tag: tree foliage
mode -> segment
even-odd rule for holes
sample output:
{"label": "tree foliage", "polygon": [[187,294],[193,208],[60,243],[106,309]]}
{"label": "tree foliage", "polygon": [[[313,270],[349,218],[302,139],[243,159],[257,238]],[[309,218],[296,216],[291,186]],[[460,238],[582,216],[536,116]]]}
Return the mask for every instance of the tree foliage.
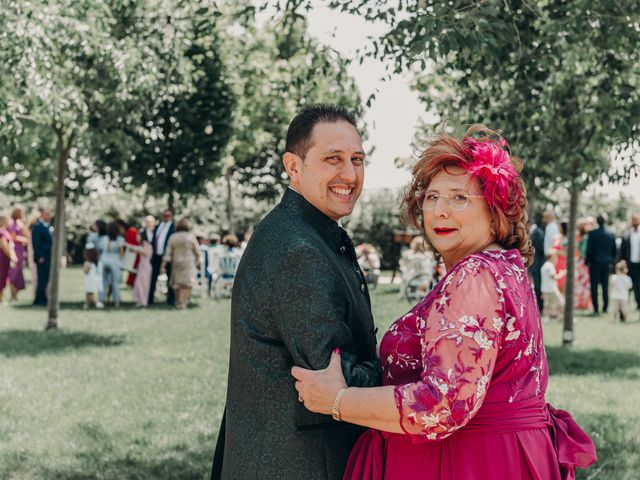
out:
{"label": "tree foliage", "polygon": [[275,199],[282,191],[287,179],[281,162],[288,124],[303,105],[314,103],[337,103],[351,110],[358,116],[362,114],[361,100],[353,78],[347,74],[348,62],[332,49],[322,45],[308,35],[305,17],[288,11],[270,17],[266,22],[262,21],[265,13],[248,2],[237,2],[224,13],[229,24],[224,48],[227,63],[238,101],[233,117],[234,133],[228,148],[226,164],[234,173],[234,181],[251,188],[251,195],[260,199]]}

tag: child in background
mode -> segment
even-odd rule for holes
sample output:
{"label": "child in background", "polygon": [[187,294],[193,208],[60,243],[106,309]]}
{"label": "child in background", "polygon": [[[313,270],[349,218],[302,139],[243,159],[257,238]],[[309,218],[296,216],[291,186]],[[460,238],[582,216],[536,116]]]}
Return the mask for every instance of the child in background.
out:
{"label": "child in background", "polygon": [[633,286],[632,279],[627,274],[627,266],[625,261],[621,260],[616,264],[615,273],[612,277],[612,289],[610,295],[612,302],[612,313],[614,321],[618,313],[619,315],[620,321],[624,322],[626,319],[628,308],[629,292]]}
{"label": "child in background", "polygon": [[87,243],[84,253],[84,260],[83,269],[85,276],[85,286],[86,300],[83,306],[85,310],[92,306],[99,308],[103,308],[104,304],[98,300],[98,292],[100,291],[102,282],[102,270],[97,249],[93,243]]}
{"label": "child in background", "polygon": [[546,255],[546,260],[541,269],[541,294],[544,301],[542,316],[543,322],[548,322],[550,318],[558,318],[561,309],[564,305],[564,300],[559,289],[557,280],[563,278],[566,274],[566,269],[556,273],[556,266],[558,262],[558,254],[555,249],[551,249],[549,254]]}

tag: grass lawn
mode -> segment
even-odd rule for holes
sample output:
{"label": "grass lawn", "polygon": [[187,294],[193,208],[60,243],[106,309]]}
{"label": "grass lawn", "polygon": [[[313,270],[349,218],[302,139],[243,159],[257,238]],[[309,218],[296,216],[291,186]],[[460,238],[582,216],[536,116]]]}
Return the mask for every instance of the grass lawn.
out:
{"label": "grass lawn", "polygon": [[[161,307],[145,310],[130,308],[130,291],[124,291],[124,308],[83,312],[82,272],[76,268],[64,271],[60,331],[43,333],[46,311],[31,306],[26,291],[19,303],[0,308],[0,478],[25,480],[138,479],[207,479],[223,405],[227,372],[229,301],[200,300],[197,306],[181,312]],[[560,347],[560,324],[547,325],[545,332],[551,375],[547,399],[557,407],[570,410],[597,442],[599,461],[590,471],[578,473],[578,479],[636,479],[640,470],[640,326],[637,313],[628,324],[613,323],[609,318],[580,317],[576,326],[576,343],[569,349]],[[373,292],[373,311],[382,335],[388,325],[410,306],[397,298],[397,289],[384,284]]]}

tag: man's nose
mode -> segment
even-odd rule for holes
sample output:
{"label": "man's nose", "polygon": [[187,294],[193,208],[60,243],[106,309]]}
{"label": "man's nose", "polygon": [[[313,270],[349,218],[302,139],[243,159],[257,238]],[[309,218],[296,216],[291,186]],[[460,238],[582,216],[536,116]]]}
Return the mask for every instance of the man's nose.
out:
{"label": "man's nose", "polygon": [[348,159],[342,163],[342,167],[340,173],[340,178],[344,181],[351,183],[355,182],[356,178],[356,169],[350,159]]}

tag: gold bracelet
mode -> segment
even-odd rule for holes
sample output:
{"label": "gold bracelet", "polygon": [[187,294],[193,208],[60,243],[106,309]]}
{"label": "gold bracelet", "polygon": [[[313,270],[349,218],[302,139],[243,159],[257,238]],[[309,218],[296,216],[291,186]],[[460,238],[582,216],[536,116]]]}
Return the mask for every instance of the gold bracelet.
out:
{"label": "gold bracelet", "polygon": [[342,388],[337,394],[332,407],[332,418],[337,421],[341,421],[340,412],[340,407],[342,398],[344,394],[347,390],[349,388]]}

